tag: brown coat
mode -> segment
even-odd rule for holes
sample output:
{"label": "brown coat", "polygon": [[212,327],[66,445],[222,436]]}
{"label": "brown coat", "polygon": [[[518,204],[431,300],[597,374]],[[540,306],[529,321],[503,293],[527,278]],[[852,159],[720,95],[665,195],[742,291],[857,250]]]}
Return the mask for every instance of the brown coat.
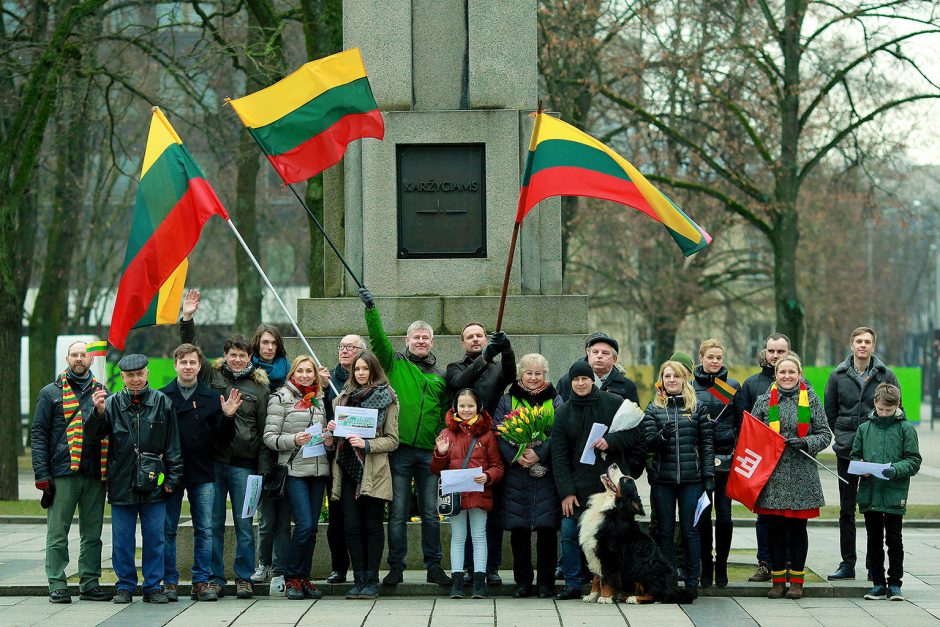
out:
{"label": "brown coat", "polygon": [[[399,443],[398,432],[398,422],[399,406],[397,400],[387,406],[384,423],[376,432],[376,437],[368,441],[370,448],[364,459],[364,470],[360,493],[374,498],[391,501],[393,497],[392,480],[388,454],[398,448]],[[332,469],[333,482],[330,497],[331,501],[339,501],[342,489],[342,471],[337,462],[337,456],[333,454]],[[333,401],[334,408],[346,403],[347,395],[344,393]],[[338,441],[334,439],[334,449]]]}
{"label": "brown coat", "polygon": [[446,417],[446,428],[440,433],[448,439],[450,446],[444,455],[439,454],[436,445],[430,466],[431,471],[438,475],[443,470],[461,469],[470,444],[474,436],[478,438],[466,467],[471,468],[482,467],[484,473],[488,478],[483,492],[461,492],[461,509],[481,509],[492,512],[493,506],[492,486],[503,478],[504,468],[497,441],[492,429],[492,419],[487,411],[483,411],[478,421],[468,428],[464,423],[458,423],[454,418],[454,413],[451,408]]}

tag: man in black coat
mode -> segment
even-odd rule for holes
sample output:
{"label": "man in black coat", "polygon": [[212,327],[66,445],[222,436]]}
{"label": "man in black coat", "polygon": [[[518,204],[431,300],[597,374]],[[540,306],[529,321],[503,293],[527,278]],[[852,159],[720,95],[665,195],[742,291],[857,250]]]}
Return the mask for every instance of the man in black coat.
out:
{"label": "man in black coat", "polygon": [[174,408],[165,394],[148,386],[147,356],[131,353],[118,362],[125,388],[109,398],[105,390],[98,390],[93,395],[95,411],[86,421],[85,430],[88,438],[98,440],[108,436],[108,492],[112,516],[112,563],[117,579],[114,603],[130,603],[138,581],[135,559],[137,518],[140,517],[143,542],[142,562],[144,602],[167,603],[168,599],[162,591],[166,497],[181,488],[183,471],[180,445]]}
{"label": "man in black coat", "polygon": [[[735,425],[735,432],[739,434],[744,414],[751,411],[759,396],[763,395],[775,381],[775,365],[779,359],[790,352],[790,339],[781,333],[771,333],[766,340],[764,349],[758,357],[758,363],[761,368],[760,372],[751,376],[745,380],[734,397]],[[754,574],[748,580],[752,582],[763,582],[770,581],[771,577],[769,566],[771,559],[769,541],[769,531],[766,519],[763,515],[758,515],[755,527],[757,540],[757,554],[758,564]]]}
{"label": "man in black coat", "polygon": [[181,344],[174,352],[174,366],[178,377],[160,390],[170,399],[176,414],[183,464],[183,479],[181,487],[168,496],[166,508],[164,563],[164,593],[170,601],[178,601],[179,573],[176,566],[176,540],[184,489],[188,497],[194,531],[191,599],[199,601],[217,601],[219,595],[208,587],[212,546],[212,512],[215,476],[213,458],[216,445],[229,445],[235,434],[235,423],[232,417],[242,402],[237,388],[232,389],[227,400],[219,395],[198,379],[201,364],[205,361],[200,349],[192,344]]}
{"label": "man in black coat", "polygon": [[[599,390],[615,394],[624,399],[628,399],[639,405],[639,398],[636,384],[631,380],[623,375],[616,366],[618,360],[619,344],[616,340],[602,332],[597,332],[588,336],[585,345],[585,357],[580,360],[589,364],[593,372],[595,384]],[[564,401],[569,400],[572,390],[569,376],[565,374],[559,379],[556,388]]]}
{"label": "man in black coat", "polygon": [[896,376],[874,353],[876,345],[876,332],[868,327],[858,327],[852,331],[850,338],[851,355],[831,372],[827,382],[824,398],[824,407],[830,429],[834,434],[833,451],[837,454],[837,473],[848,480],[848,484],[839,481],[840,513],[839,517],[841,562],[836,571],[827,576],[829,580],[855,579],[856,547],[856,532],[855,517],[859,476],[848,473],[849,458],[859,424],[867,420],[874,407],[874,391],[881,382],[900,387]]}
{"label": "man in black coat", "polygon": [[[624,401],[620,396],[598,390],[594,383],[594,372],[586,362],[578,361],[571,366],[568,373],[572,389],[572,397],[556,409],[552,438],[552,469],[561,502],[562,516],[561,534],[562,566],[566,586],[555,598],[561,600],[580,598],[582,559],[578,535],[578,522],[590,496],[604,490],[600,477],[613,462],[625,469],[637,465],[637,458],[645,455],[645,448],[639,428],[605,434],[591,442],[587,441],[594,423],[603,424],[609,429],[614,416]],[[595,460],[593,464],[581,463],[581,456],[586,447],[595,448]]]}
{"label": "man in black coat", "polygon": [[90,370],[94,358],[86,354],[86,342],[77,341],[68,346],[66,357],[66,369],[40,391],[31,430],[31,453],[36,487],[43,492],[42,505],[48,508],[45,562],[45,570],[49,585],[49,600],[53,603],[71,603],[65,571],[69,562],[68,535],[77,507],[79,516],[80,549],[78,561],[81,600],[111,601],[113,593],[100,587],[102,542],[101,538],[105,500],[105,480],[107,453],[102,454],[102,443],[86,438],[83,425],[94,412],[93,393],[100,390],[107,393],[107,388],[95,380]]}
{"label": "man in black coat", "polygon": [[[465,357],[460,361],[448,364],[445,378],[451,400],[461,389],[472,388],[477,392],[482,400],[483,408],[492,416],[505,390],[516,378],[516,367],[515,358],[509,338],[502,331],[494,332],[489,340],[482,325],[476,322],[466,324],[461,334]],[[503,537],[502,511],[495,507],[487,519],[487,562],[485,570],[488,585],[495,586],[501,585],[502,581],[498,571],[502,561]],[[498,483],[493,489],[494,502],[501,502],[502,486]],[[472,544],[469,537],[467,552],[469,559],[465,563],[472,564]]]}

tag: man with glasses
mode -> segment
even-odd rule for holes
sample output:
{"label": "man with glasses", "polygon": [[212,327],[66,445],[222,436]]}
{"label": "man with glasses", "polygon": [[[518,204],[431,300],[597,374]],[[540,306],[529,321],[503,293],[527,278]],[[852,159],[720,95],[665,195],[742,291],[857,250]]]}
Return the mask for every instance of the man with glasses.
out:
{"label": "man with glasses", "polygon": [[[349,564],[349,555],[345,535],[345,527],[342,515],[342,509],[339,504],[331,501],[330,505],[327,538],[331,556],[331,573],[326,581],[331,584],[345,583]],[[334,369],[329,372],[329,377],[337,391],[341,391],[349,377],[355,361],[365,348],[363,337],[353,334],[343,336],[338,346],[338,363]],[[337,397],[332,388],[328,387],[324,404],[327,423],[333,418],[333,401]]]}

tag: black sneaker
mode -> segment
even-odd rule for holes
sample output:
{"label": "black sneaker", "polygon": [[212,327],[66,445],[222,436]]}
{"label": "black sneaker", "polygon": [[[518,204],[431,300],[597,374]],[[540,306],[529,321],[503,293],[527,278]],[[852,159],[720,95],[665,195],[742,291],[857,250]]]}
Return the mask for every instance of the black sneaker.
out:
{"label": "black sneaker", "polygon": [[537,592],[537,596],[541,599],[550,598],[554,597],[555,593],[553,585],[538,585]]}
{"label": "black sneaker", "polygon": [[896,585],[888,585],[887,598],[891,601],[904,601],[905,599],[901,591],[901,587]]}
{"label": "black sneaker", "polygon": [[160,604],[166,604],[170,602],[167,597],[160,588],[143,593],[143,603]]}
{"label": "black sneaker", "polygon": [[887,597],[887,591],[885,586],[881,585],[876,585],[871,588],[871,590],[863,596],[867,600],[885,600]]}
{"label": "black sneaker", "polygon": [[486,576],[486,582],[488,586],[501,586],[503,582],[497,570],[493,570],[488,572]]}
{"label": "black sneaker", "polygon": [[114,604],[126,604],[131,603],[133,599],[133,595],[131,591],[124,589],[118,589],[115,594],[112,600]]}
{"label": "black sneaker", "polygon": [[[382,580],[383,585],[394,586],[402,583],[403,579],[403,574],[402,570],[396,568],[392,568]],[[428,581],[430,581],[430,573],[429,575]]]}
{"label": "black sneaker", "polygon": [[96,601],[111,601],[114,596],[114,592],[109,590],[104,589],[99,586],[96,586],[88,590],[81,592],[80,597],[81,600]]}
{"label": "black sneaker", "polygon": [[[452,578],[445,573],[440,565],[441,564],[434,564],[428,568],[426,581],[430,583],[435,583],[442,586],[451,586]],[[386,578],[387,581],[388,576]]]}
{"label": "black sneaker", "polygon": [[330,575],[326,579],[326,583],[331,584],[339,584],[346,583],[347,579],[346,572],[332,571]]}
{"label": "black sneaker", "polygon": [[50,591],[49,596],[49,600],[51,603],[64,604],[71,604],[71,597],[69,592],[67,588],[63,588]]}

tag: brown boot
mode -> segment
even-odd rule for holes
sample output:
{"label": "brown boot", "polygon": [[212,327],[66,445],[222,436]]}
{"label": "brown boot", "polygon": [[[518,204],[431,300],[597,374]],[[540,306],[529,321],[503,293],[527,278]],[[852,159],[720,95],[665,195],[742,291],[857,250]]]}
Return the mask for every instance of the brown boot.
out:
{"label": "brown boot", "polygon": [[791,583],[789,589],[785,594],[785,598],[790,599],[801,599],[803,595],[803,583]]}
{"label": "brown boot", "polygon": [[767,598],[772,599],[780,599],[784,598],[786,591],[786,584],[783,582],[774,582],[771,589],[767,592]]}

